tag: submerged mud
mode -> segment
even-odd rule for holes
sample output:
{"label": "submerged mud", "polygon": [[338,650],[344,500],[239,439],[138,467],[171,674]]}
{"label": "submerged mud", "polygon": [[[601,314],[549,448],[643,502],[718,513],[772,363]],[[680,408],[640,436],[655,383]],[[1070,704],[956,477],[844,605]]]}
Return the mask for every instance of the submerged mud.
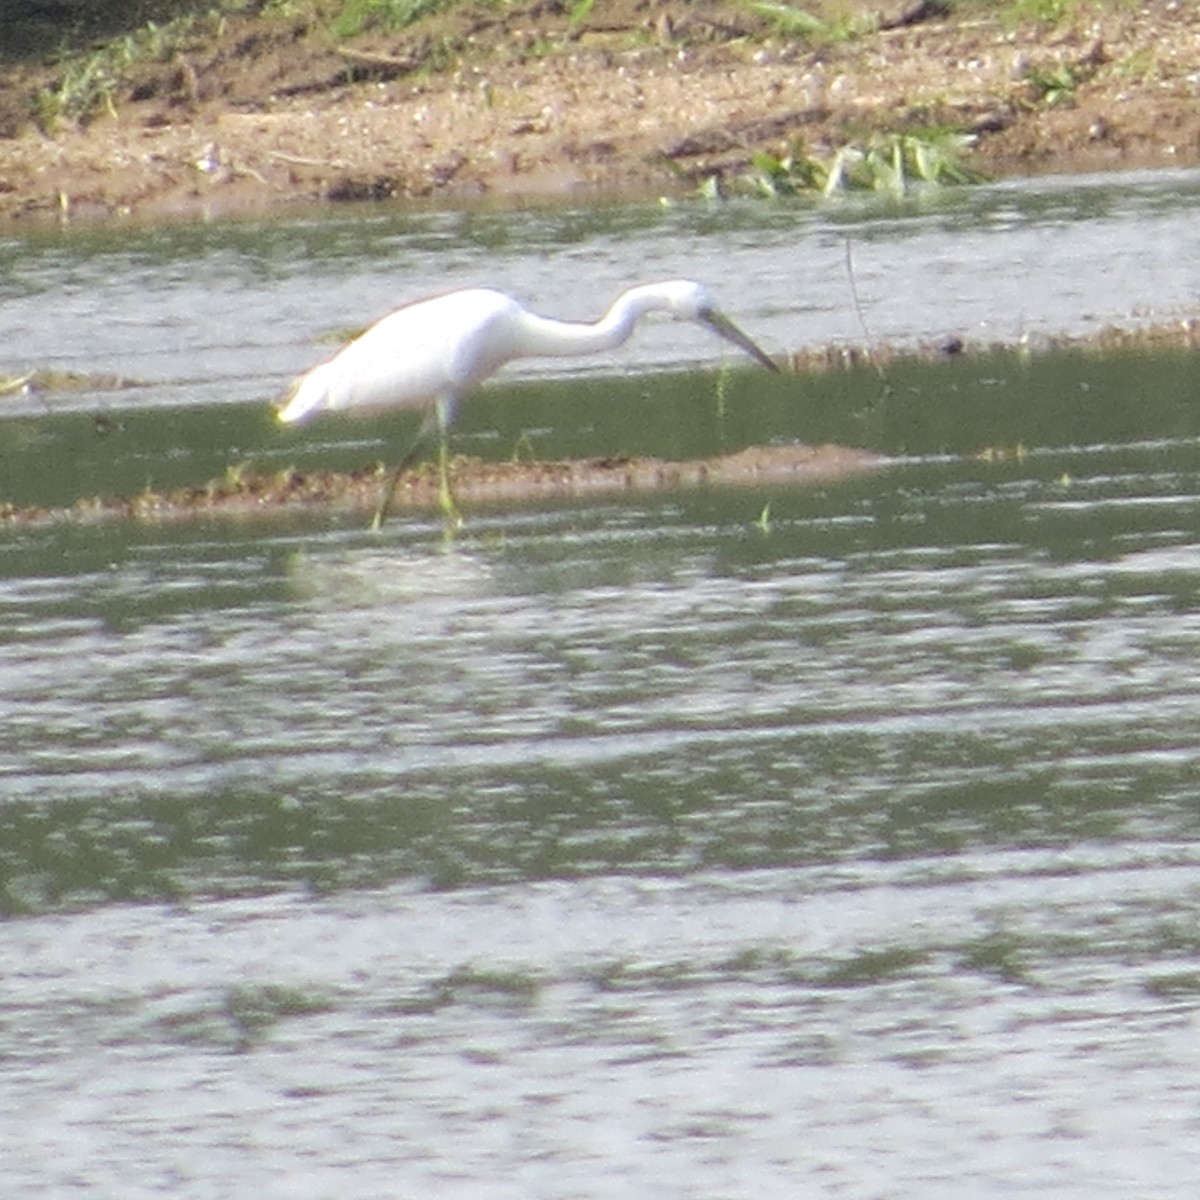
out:
{"label": "submerged mud", "polygon": [[[532,502],[608,494],[646,492],[714,486],[750,486],[762,484],[817,484],[883,468],[890,460],[873,452],[836,445],[814,446],[798,444],[749,448],[721,457],[675,462],[652,457],[494,463],[471,457],[455,458],[449,466],[454,495],[462,503]],[[369,513],[375,510],[389,471],[379,465],[351,473],[290,469],[272,474],[231,470],[222,478],[202,485],[162,492],[146,490],[132,497],[88,497],[65,506],[38,507],[0,504],[0,522],[9,526],[124,520],[152,522],[204,517],[242,518],[296,512]],[[398,479],[391,503],[392,512],[429,510],[438,507],[439,472],[435,463],[417,465]]]}

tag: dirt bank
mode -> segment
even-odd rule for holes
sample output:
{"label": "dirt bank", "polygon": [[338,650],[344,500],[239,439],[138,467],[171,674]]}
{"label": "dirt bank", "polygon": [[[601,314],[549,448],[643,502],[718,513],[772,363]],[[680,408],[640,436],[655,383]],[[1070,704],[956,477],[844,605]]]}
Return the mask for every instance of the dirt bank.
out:
{"label": "dirt bank", "polygon": [[9,66],[0,84],[0,218],[223,213],[318,201],[426,197],[453,202],[465,197],[685,193],[710,176],[736,177],[759,149],[781,156],[798,142],[817,155],[873,132],[952,126],[975,134],[974,163],[994,175],[1200,162],[1200,6],[1178,0],[1073,5],[1071,18],[1051,26],[1011,23],[984,4],[808,4],[809,11],[850,13],[852,19],[812,41],[787,36],[747,8],[680,0],[605,0],[576,28],[564,3],[461,10],[403,33],[338,41],[311,22],[267,14],[202,22],[165,57],[123,67],[119,79],[78,123],[40,105],[41,130],[30,118],[32,96],[63,81],[64,66]]}
{"label": "dirt bank", "polygon": [[[454,458],[450,470],[455,496],[465,503],[521,502],[711,486],[818,485],[884,468],[889,460],[869,451],[837,446],[793,445],[751,448],[713,459],[674,462],[653,458],[628,458],[555,462],[495,463],[473,458]],[[268,513],[325,512],[370,514],[376,510],[387,473],[380,465],[355,473],[283,471],[272,476],[237,470],[204,485],[163,493],[147,490],[134,497],[92,497],[61,508],[39,508],[0,503],[0,527],[92,522],[115,519],[161,522],[202,517],[240,518]],[[422,464],[403,474],[392,495],[391,512],[437,509],[440,478],[435,464]]]}

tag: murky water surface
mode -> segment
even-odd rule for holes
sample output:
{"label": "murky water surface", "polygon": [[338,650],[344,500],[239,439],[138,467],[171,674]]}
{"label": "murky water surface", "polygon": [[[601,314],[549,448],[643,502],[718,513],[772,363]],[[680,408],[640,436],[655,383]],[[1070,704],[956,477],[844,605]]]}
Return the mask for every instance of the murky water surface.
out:
{"label": "murky water surface", "polygon": [[[1190,356],[993,358],[812,380],[673,370],[721,351],[664,325],[630,348],[636,373],[547,375],[497,385],[465,413],[459,448],[504,457],[527,437],[540,454],[707,454],[782,438],[841,441],[904,456],[892,469],[817,489],[710,490],[551,505],[475,508],[451,545],[429,513],[397,518],[380,536],[329,515],[21,530],[0,535],[0,1124],[5,1195],[347,1197],[1191,1197],[1200,1174],[1200,548],[1200,414]],[[321,350],[308,339],[388,307],[383,292],[485,275],[581,316],[632,275],[712,274],[743,324],[777,348],[857,333],[842,281],[846,221],[867,319],[881,336],[1071,328],[1134,314],[1160,320],[1192,303],[1195,177],[995,189],[929,213],[628,213],[386,219],[75,235],[5,244],[3,368],[59,364],[151,379],[130,395],[20,400],[0,428],[5,497],[40,503],[206,478],[242,461],[347,463],[383,453],[394,430],[385,419],[275,431],[263,400]]]}

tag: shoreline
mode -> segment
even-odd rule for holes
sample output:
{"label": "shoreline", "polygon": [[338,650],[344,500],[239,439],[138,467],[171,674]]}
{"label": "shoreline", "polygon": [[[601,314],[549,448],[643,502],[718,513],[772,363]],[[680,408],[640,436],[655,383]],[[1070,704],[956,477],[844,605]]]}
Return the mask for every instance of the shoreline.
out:
{"label": "shoreline", "polygon": [[609,0],[603,29],[569,29],[555,6],[529,6],[489,34],[504,51],[464,56],[452,69],[431,70],[416,52],[423,34],[363,37],[344,45],[281,18],[231,16],[169,59],[132,66],[100,112],[41,131],[28,119],[29,97],[62,77],[61,67],[20,65],[0,74],[0,223],[10,229],[72,221],[215,218],[368,201],[413,202],[447,208],[492,197],[505,202],[590,202],[617,197],[698,195],[700,187],[733,188],[764,154],[779,162],[800,151],[822,160],[880,133],[952,128],[975,141],[966,163],[994,178],[1200,164],[1200,8],[1157,0],[1139,6],[1084,6],[1069,23],[1014,27],[971,6],[903,23],[818,45],[755,28],[716,31],[684,0],[661,0],[652,30],[636,0]]}
{"label": "shoreline", "polygon": [[[885,468],[892,460],[875,452],[836,445],[798,444],[752,447],[721,457],[677,462],[654,458],[612,458],[547,462],[489,462],[473,457],[454,457],[449,466],[455,498],[467,503],[519,503],[709,487],[749,487],[771,484],[814,486]],[[350,473],[289,468],[273,474],[231,472],[223,479],[161,493],[150,489],[132,497],[86,497],[64,506],[38,507],[0,503],[0,526],[8,529],[121,520],[148,523],[195,519],[240,519],[313,513],[370,515],[377,507],[381,491],[392,473],[381,464]],[[397,482],[389,507],[392,514],[438,510],[440,485],[437,464],[422,463],[405,472]]]}

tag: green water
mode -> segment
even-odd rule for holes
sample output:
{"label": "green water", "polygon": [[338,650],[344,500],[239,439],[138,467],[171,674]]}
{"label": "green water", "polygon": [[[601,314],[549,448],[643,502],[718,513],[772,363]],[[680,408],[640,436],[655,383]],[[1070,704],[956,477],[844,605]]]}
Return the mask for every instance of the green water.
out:
{"label": "green water", "polygon": [[[5,1189],[17,1196],[544,1197],[922,1196],[1191,1197],[1200,1168],[1195,1132],[1200,998],[1200,691],[1200,443],[1189,355],[994,357],[802,378],[708,369],[502,380],[465,408],[455,449],[502,459],[528,440],[539,455],[705,455],[778,440],[837,441],[897,456],[886,470],[817,487],[713,488],[575,502],[468,506],[464,530],[447,546],[435,513],[405,514],[374,536],[355,518],[321,513],[7,529],[0,536],[0,1107]],[[132,406],[29,403],[0,424],[5,498],[38,505],[206,481],[234,463],[348,466],[382,456],[412,429],[397,420],[328,421],[283,433],[257,395],[201,405],[190,358]],[[613,243],[581,239],[602,268]]]}
{"label": "green water", "polygon": [[[0,753],[0,868],[4,901],[0,1121],[18,1153],[5,1169],[22,1193],[227,1194],[596,1194],[618,1176],[630,1195],[784,1194],[825,1184],[854,1193],[1093,1194],[1184,1195],[1194,1174],[1197,846],[1200,453],[1178,359],[1070,359],[909,370],[812,383],[738,377],[736,413],[715,414],[712,376],[524,387],[479,401],[461,436],[497,447],[527,421],[564,454],[592,419],[594,448],[630,432],[619,416],[696,406],[686,434],[648,416],[638,442],[664,454],[804,428],[803,405],[819,438],[874,431],[860,441],[917,455],[879,474],[816,489],[702,490],[594,503],[474,509],[449,550],[431,516],[404,517],[376,537],[351,520],[316,517],[11,531],[0,549],[5,743]],[[141,464],[167,444],[269,446],[259,415],[236,408],[132,420],[68,481],[52,465],[79,416],[50,420],[29,490],[133,485]],[[1028,452],[987,462],[947,452],[1022,442]],[[1147,403],[1120,403],[1133,379]]]}

